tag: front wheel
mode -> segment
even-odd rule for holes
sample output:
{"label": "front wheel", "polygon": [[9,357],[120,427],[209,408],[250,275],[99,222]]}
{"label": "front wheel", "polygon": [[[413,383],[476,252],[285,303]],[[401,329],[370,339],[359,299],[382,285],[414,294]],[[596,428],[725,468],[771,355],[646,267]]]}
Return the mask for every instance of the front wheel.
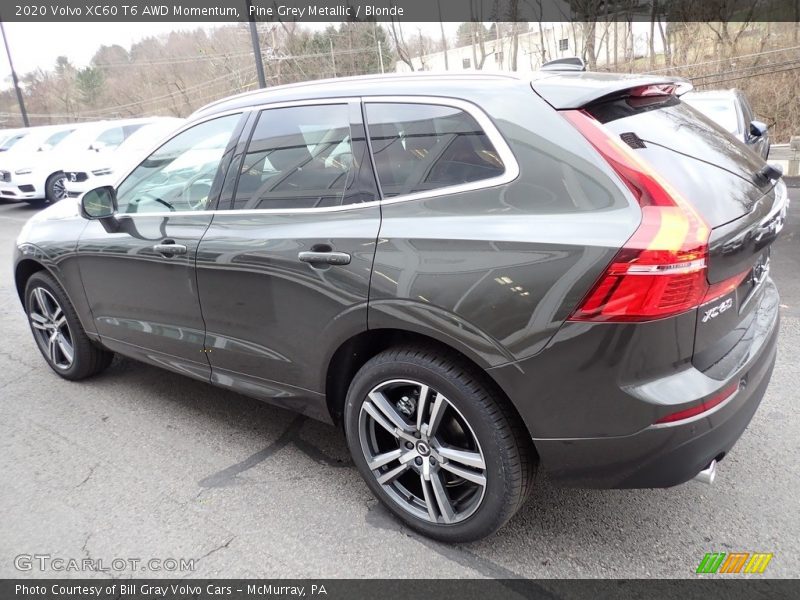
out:
{"label": "front wheel", "polygon": [[73,307],[66,294],[53,277],[44,272],[38,272],[31,276],[25,288],[25,308],[33,335],[39,349],[48,365],[61,377],[71,380],[79,380],[98,373],[108,367],[113,357],[112,353],[96,346],[88,339]]}
{"label": "front wheel", "polygon": [[65,186],[66,176],[62,171],[49,176],[45,184],[45,193],[47,202],[52,204],[61,200],[67,197],[66,184]]}
{"label": "front wheel", "polygon": [[355,463],[373,493],[398,517],[412,528],[430,537],[447,542],[466,542],[482,538],[498,530],[523,504],[532,486],[535,463],[532,444],[519,418],[481,372],[457,357],[444,356],[435,349],[405,348],[388,349],[374,357],[361,368],[352,381],[345,406],[345,428],[348,444]]}

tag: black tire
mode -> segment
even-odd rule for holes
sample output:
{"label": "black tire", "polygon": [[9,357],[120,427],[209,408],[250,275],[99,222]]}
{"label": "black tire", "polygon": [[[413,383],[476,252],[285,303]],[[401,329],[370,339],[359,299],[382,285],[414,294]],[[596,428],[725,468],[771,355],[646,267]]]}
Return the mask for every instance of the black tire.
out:
{"label": "black tire", "polygon": [[50,175],[46,181],[45,186],[45,191],[46,201],[51,204],[58,202],[66,197],[66,193],[63,188],[66,177],[63,172],[58,172]]}
{"label": "black tire", "polygon": [[[68,297],[56,280],[48,273],[39,271],[31,276],[25,287],[25,308],[31,330],[38,347],[48,365],[60,376],[69,380],[80,380],[99,373],[109,366],[113,358],[113,353],[96,346],[87,336]],[[45,320],[50,318],[50,314],[55,313],[58,317],[57,321],[62,322],[60,339],[56,342],[55,357],[51,356],[49,341],[55,332],[55,325],[49,325],[46,330],[40,317],[47,313]],[[72,359],[67,362],[68,354],[62,349],[72,347]],[[41,308],[41,298],[50,310]],[[59,313],[54,307],[61,308]]]}
{"label": "black tire", "polygon": [[[532,488],[537,464],[536,456],[530,436],[517,414],[508,406],[507,401],[484,373],[459,357],[445,354],[437,347],[404,347],[389,348],[369,360],[356,374],[349,388],[344,411],[344,424],[348,445],[355,464],[371,490],[392,513],[417,532],[444,542],[469,542],[491,535],[503,526],[526,501]],[[461,417],[468,427],[460,427],[465,436],[472,434],[485,467],[480,473],[485,476],[483,486],[472,484],[482,490],[480,500],[471,500],[471,512],[465,511],[463,520],[455,522],[451,512],[449,524],[438,498],[426,492],[448,490],[447,495],[463,497],[457,486],[471,482],[461,480],[445,470],[444,462],[453,467],[453,462],[434,455],[438,434],[430,438],[430,464],[436,465],[436,457],[443,463],[435,467],[444,480],[440,480],[438,490],[429,477],[432,487],[423,490],[425,505],[419,505],[420,495],[414,500],[399,497],[394,482],[384,485],[378,482],[378,477],[400,467],[403,458],[372,471],[367,464],[391,453],[411,451],[411,442],[397,437],[397,447],[373,452],[363,446],[376,444],[379,436],[391,444],[393,440],[370,414],[378,403],[368,395],[378,390],[388,399],[404,392],[392,390],[398,379],[418,382],[426,386],[427,398],[428,414],[440,395],[444,396],[448,407],[438,426],[441,431],[447,419],[462,424]],[[414,457],[415,473],[405,471],[395,479],[402,492],[411,492],[415,477],[423,479],[421,488],[425,486],[425,459],[420,463]],[[419,418],[421,387],[413,413],[405,412],[405,417],[415,428],[414,421]],[[395,405],[400,412],[411,410],[401,402],[409,400],[407,394]],[[412,514],[413,501],[417,512]]]}

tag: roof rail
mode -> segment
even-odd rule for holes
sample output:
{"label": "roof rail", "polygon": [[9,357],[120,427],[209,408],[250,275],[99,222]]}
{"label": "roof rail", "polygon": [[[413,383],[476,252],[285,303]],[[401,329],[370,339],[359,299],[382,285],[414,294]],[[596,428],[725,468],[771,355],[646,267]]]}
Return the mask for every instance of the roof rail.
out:
{"label": "roof rail", "polygon": [[543,71],[586,71],[586,63],[579,57],[567,57],[565,58],[561,58],[549,61],[543,64],[539,69]]}

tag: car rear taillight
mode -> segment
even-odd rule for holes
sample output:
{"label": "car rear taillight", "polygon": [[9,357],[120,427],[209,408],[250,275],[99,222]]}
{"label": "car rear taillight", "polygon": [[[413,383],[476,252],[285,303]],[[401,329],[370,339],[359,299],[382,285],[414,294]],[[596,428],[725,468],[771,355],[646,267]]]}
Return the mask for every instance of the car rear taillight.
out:
{"label": "car rear taillight", "polygon": [[739,388],[739,383],[736,382],[726,387],[715,395],[699,404],[686,409],[669,414],[656,420],[654,424],[672,423],[678,421],[685,420],[709,411],[731,397]]}
{"label": "car rear taillight", "polygon": [[646,321],[675,315],[697,307],[705,300],[708,291],[707,270],[709,227],[689,203],[630,148],[584,111],[575,110],[562,113],[596,149],[636,197],[642,209],[642,221],[637,229],[569,318],[574,321]]}

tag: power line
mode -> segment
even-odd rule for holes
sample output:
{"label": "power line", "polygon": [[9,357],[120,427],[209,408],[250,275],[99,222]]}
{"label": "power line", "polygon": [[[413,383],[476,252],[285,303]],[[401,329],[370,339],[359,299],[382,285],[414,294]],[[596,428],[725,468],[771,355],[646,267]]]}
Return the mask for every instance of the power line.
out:
{"label": "power line", "polygon": [[793,71],[800,70],[800,66],[794,66],[761,73],[746,75],[738,77],[725,79],[720,81],[715,81],[707,83],[698,84],[703,86],[706,85],[716,85],[724,83],[746,79],[750,79],[753,77],[765,75],[773,75],[775,74]]}
{"label": "power line", "polygon": [[748,54],[740,55],[733,57],[708,61],[697,63],[687,64],[667,67],[643,72],[643,74],[652,74],[666,71],[696,67],[701,66],[745,58],[753,57],[794,50],[800,50],[800,46],[793,46],[795,47],[776,49]]}

